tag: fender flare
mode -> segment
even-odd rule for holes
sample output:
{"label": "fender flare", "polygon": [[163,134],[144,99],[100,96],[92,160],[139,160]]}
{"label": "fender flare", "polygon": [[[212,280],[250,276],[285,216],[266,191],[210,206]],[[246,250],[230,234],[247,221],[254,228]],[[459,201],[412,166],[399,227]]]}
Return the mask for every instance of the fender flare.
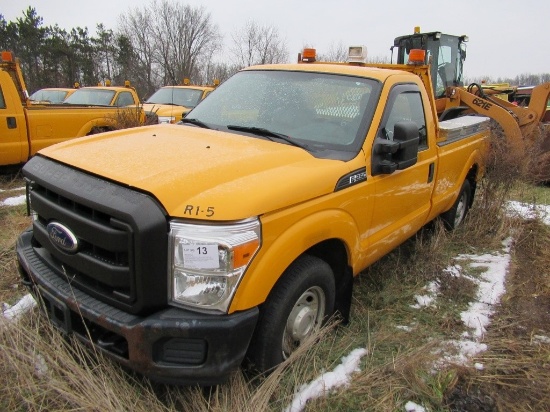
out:
{"label": "fender flare", "polygon": [[100,128],[105,127],[113,131],[115,124],[115,120],[107,116],[99,117],[100,116],[88,121],[80,128],[76,137],[80,137],[88,135],[95,128]]}
{"label": "fender flare", "polygon": [[[346,249],[348,262],[350,266],[357,261],[357,256],[360,252],[360,238],[356,223],[350,214],[342,210],[332,209],[314,213],[296,221],[281,234],[265,249],[261,249],[240,281],[230,306],[229,313],[254,307],[264,302],[278,280],[293,261],[313,247],[325,241],[335,239],[343,244]],[[333,225],[329,222],[339,222]]]}

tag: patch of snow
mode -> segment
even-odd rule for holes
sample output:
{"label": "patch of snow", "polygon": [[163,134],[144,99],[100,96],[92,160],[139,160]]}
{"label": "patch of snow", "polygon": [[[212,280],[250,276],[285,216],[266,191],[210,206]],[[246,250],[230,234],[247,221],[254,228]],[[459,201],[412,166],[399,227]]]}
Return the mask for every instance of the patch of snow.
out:
{"label": "patch of snow", "polygon": [[21,195],[19,196],[11,197],[4,200],[5,201],[0,202],[0,206],[16,206],[20,205],[25,204],[26,200],[26,195]]}
{"label": "patch of snow", "polygon": [[546,344],[550,344],[550,338],[546,336],[540,335],[534,335],[533,338],[533,340],[538,342]]}
{"label": "patch of snow", "polygon": [[484,370],[484,365],[481,363],[476,362],[474,365],[474,367],[475,369],[480,371]]}
{"label": "patch of snow", "polygon": [[336,387],[348,385],[352,373],[360,370],[358,365],[362,357],[368,353],[367,349],[363,348],[359,348],[353,350],[350,354],[342,358],[342,363],[335,367],[333,371],[326,372],[308,384],[302,386],[298,392],[296,393],[292,402],[285,410],[285,412],[299,412],[303,410],[308,400],[318,398],[326,394]]}
{"label": "patch of snow", "polygon": [[462,274],[462,267],[459,265],[453,265],[443,269],[443,272],[447,273],[453,277],[460,277]]}
{"label": "patch of snow", "polygon": [[430,306],[434,302],[439,291],[439,284],[436,282],[430,282],[424,289],[429,293],[425,295],[415,295],[415,299],[417,303],[415,305],[411,305],[412,308],[419,309],[423,307]]}
{"label": "patch of snow", "polygon": [[487,254],[478,256],[472,255],[460,255],[459,259],[467,259],[471,261],[470,266],[474,268],[482,267],[488,269],[480,277],[476,302],[470,303],[468,310],[461,314],[461,318],[466,326],[473,329],[474,336],[478,339],[482,338],[490,321],[490,316],[493,314],[495,305],[499,303],[501,297],[505,291],[505,278],[508,267],[510,263],[510,251],[511,239],[507,239],[504,243],[504,248],[503,253]]}
{"label": "patch of snow", "polygon": [[436,368],[451,363],[466,365],[472,357],[487,350],[487,345],[481,342],[491,319],[495,307],[499,302],[501,297],[505,291],[505,278],[511,260],[510,249],[513,241],[509,238],[503,242],[503,250],[499,253],[479,255],[460,255],[457,259],[468,260],[470,267],[487,269],[478,279],[470,278],[479,284],[475,302],[470,303],[468,309],[461,314],[461,319],[471,331],[462,333],[462,340],[446,342],[458,353],[451,355],[444,355],[436,364]]}
{"label": "patch of snow", "polygon": [[37,305],[37,303],[34,298],[31,294],[27,294],[16,303],[15,305],[11,306],[4,303],[3,317],[9,321],[17,320],[20,317],[25,313],[29,311]]}
{"label": "patch of snow", "polygon": [[[472,357],[487,350],[487,345],[479,342],[464,340],[452,340],[443,343],[447,347],[441,350],[442,354],[440,359],[436,362],[435,366],[437,369],[442,368],[449,364],[467,365]],[[452,354],[446,353],[448,352],[452,352]]]}
{"label": "patch of snow", "polygon": [[545,224],[550,225],[550,206],[546,205],[539,205],[524,203],[516,201],[509,201],[506,206],[506,210],[509,215],[515,215],[521,217],[525,219],[541,219]]}
{"label": "patch of snow", "polygon": [[405,407],[405,411],[408,412],[426,412],[426,410],[424,407],[417,404],[411,401],[410,401],[406,403]]}

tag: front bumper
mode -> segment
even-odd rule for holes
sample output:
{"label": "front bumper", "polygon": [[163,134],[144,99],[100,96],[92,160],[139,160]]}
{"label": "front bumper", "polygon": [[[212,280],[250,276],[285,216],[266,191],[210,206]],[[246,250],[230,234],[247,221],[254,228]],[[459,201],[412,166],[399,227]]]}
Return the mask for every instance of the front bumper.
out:
{"label": "front bumper", "polygon": [[258,308],[229,315],[211,315],[170,307],[146,316],[138,316],[124,312],[100,301],[71,286],[70,279],[63,279],[54,273],[32,244],[32,231],[28,230],[19,237],[16,248],[21,276],[54,325],[65,333],[73,334],[88,345],[92,345],[124,366],[160,382],[190,385],[212,385],[224,382],[240,365],[244,358],[258,318]]}

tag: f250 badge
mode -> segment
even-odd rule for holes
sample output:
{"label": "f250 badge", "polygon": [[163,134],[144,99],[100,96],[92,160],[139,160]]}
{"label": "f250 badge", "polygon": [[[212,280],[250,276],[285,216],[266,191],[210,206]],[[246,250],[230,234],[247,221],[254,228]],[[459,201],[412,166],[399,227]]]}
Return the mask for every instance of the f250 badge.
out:
{"label": "f250 badge", "polygon": [[77,238],[71,230],[65,226],[59,223],[55,222],[50,222],[46,227],[47,232],[50,240],[55,247],[60,250],[66,253],[76,253],[79,247],[79,243]]}

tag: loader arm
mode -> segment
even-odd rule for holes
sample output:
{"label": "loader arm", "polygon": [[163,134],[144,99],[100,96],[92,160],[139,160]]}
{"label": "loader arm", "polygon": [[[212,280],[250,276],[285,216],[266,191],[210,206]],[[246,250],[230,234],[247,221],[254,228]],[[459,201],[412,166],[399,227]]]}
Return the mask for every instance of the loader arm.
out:
{"label": "loader arm", "polygon": [[454,107],[461,107],[477,113],[491,118],[498,122],[507,137],[513,141],[520,141],[523,136],[520,126],[520,119],[511,111],[494,102],[493,99],[485,98],[469,92],[461,88],[456,87],[452,87],[447,89],[446,110],[452,109]]}
{"label": "loader arm", "polygon": [[537,86],[532,91],[529,105],[529,109],[534,110],[537,114],[539,123],[540,122],[544,121],[548,105],[550,98],[550,81]]}
{"label": "loader arm", "polygon": [[532,93],[529,105],[528,107],[521,107],[507,101],[487,95],[480,88],[476,88],[471,86],[466,90],[462,88],[452,87],[447,90],[447,97],[445,100],[445,109],[449,109],[455,107],[466,107],[470,110],[489,117],[497,121],[503,129],[506,136],[514,140],[530,137],[534,131],[544,119],[547,108],[547,103],[550,97],[550,83],[545,83],[535,87]]}

